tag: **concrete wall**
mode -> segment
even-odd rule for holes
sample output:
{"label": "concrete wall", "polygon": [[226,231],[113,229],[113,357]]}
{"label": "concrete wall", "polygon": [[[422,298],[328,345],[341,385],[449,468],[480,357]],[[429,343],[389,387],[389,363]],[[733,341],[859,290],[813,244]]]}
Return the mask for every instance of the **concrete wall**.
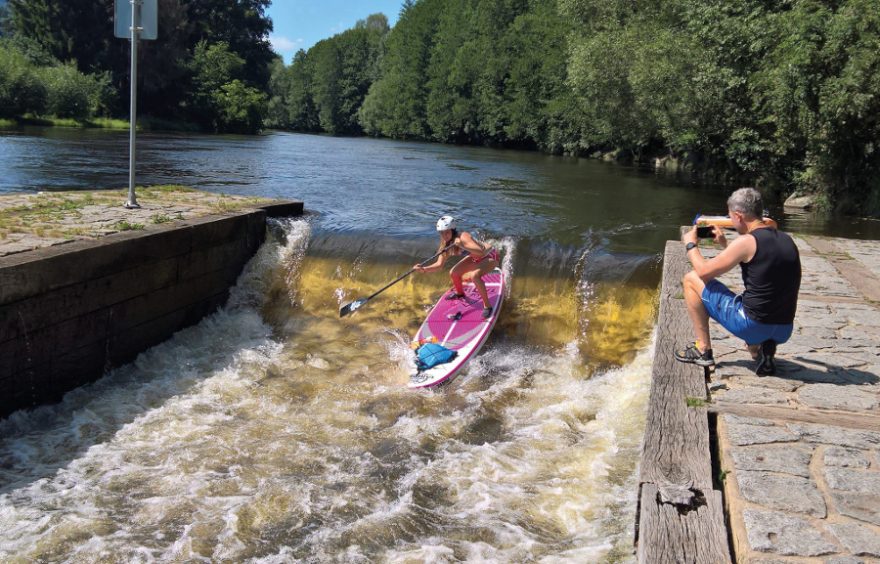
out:
{"label": "concrete wall", "polygon": [[120,233],[94,241],[80,241],[0,258],[0,419],[17,410],[60,400],[64,393],[100,377],[108,369],[130,362],[141,352],[169,338],[174,332],[193,324],[223,305],[242,268],[265,239],[266,217],[301,215],[302,202],[286,202],[222,217],[214,216],[174,223],[160,228]]}

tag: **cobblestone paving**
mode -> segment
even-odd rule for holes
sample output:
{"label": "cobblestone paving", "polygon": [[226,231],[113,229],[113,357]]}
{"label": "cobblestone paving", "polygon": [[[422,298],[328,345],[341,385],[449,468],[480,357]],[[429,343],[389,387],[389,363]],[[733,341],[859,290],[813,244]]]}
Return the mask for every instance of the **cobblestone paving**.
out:
{"label": "cobblestone paving", "polygon": [[[741,343],[712,322],[713,346],[718,364],[710,382],[712,408],[718,415],[718,439],[726,502],[738,561],[768,564],[803,562],[843,563],[880,562],[880,308],[849,283],[857,271],[859,285],[880,286],[880,280],[864,280],[865,272],[880,278],[880,242],[822,239],[820,252],[805,238],[798,238],[804,272],[794,336],[778,349],[776,376],[760,378],[753,373],[755,364]],[[720,279],[736,291],[742,286],[738,268]],[[829,253],[847,260],[832,262]],[[859,263],[854,270],[847,272],[847,264]]]}
{"label": "cobblestone paving", "polygon": [[127,190],[26,193],[0,196],[0,257],[81,239],[93,239],[122,231],[148,229],[164,224],[211,215],[228,213],[270,202],[268,199],[233,196],[202,192],[178,186],[138,187],[137,196],[140,209],[127,209],[122,206],[127,198]]}

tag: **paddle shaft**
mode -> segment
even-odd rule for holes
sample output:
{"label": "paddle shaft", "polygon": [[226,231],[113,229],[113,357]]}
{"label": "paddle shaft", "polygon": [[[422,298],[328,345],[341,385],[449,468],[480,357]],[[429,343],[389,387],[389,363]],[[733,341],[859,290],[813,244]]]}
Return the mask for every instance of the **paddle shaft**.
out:
{"label": "paddle shaft", "polygon": [[[367,302],[410,275],[416,270],[413,268],[408,271],[396,279],[367,297],[356,301],[360,303],[359,308]],[[423,266],[439,257],[443,253],[455,245],[454,243],[451,243],[432,256],[420,263],[419,266]]]}
{"label": "paddle shaft", "polygon": [[[370,300],[376,296],[407,277],[415,271],[415,267],[408,271],[365,299]],[[419,263],[419,266],[424,266],[428,263],[434,260],[455,244],[451,243],[439,251],[431,257]]]}

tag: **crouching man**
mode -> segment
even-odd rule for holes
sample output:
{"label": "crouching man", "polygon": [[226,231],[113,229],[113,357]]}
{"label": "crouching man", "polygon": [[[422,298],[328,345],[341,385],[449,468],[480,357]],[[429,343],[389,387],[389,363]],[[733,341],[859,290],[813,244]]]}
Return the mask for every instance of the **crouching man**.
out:
{"label": "crouching man", "polygon": [[[728,213],[734,228],[741,235],[729,244],[720,227],[714,227],[714,239],[724,250],[709,261],[702,256],[697,241],[696,226],[682,236],[688,258],[694,269],[683,278],[684,295],[696,342],[674,353],[676,360],[706,367],[714,365],[708,322],[710,316],[735,336],[744,340],[757,364],[756,373],[760,375],[774,374],[776,346],[787,341],[792,333],[801,278],[801,267],[798,249],[790,236],[768,225],[763,219],[763,205],[760,193],[752,188],[740,188],[727,199]],[[736,295],[715,278],[736,267],[740,265],[745,291],[740,295]]]}

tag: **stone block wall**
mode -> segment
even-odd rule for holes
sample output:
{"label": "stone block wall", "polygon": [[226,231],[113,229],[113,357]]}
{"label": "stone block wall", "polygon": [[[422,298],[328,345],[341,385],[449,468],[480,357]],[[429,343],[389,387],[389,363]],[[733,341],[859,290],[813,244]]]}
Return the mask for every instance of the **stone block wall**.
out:
{"label": "stone block wall", "polygon": [[0,419],[14,411],[60,400],[64,393],[100,377],[108,369],[130,362],[141,352],[169,338],[175,332],[197,322],[224,304],[241,270],[265,239],[266,219],[270,216],[302,214],[302,202],[292,202],[220,217],[209,216],[142,231],[120,233],[94,241],[80,241],[0,258]]}

